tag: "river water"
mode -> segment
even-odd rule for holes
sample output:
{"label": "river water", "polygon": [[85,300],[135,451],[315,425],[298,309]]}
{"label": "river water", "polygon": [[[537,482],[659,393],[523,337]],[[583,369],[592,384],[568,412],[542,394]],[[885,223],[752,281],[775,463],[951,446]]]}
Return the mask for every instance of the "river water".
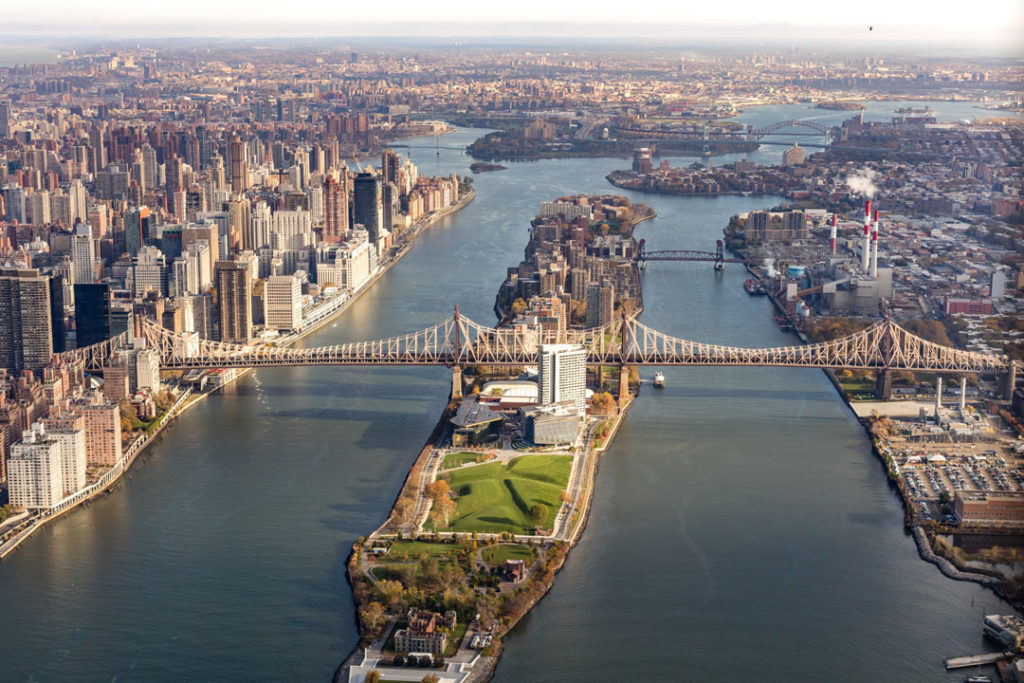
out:
{"label": "river water", "polygon": [[[981,614],[1006,607],[978,586],[950,581],[920,559],[902,528],[902,513],[860,427],[821,373],[807,369],[667,369],[665,390],[644,389],[600,468],[591,523],[548,596],[508,638],[497,681],[758,680],[944,681],[943,657],[987,650],[981,638]],[[383,521],[410,465],[443,405],[450,381],[442,368],[301,368],[260,370],[183,416],[150,451],[123,488],[39,532],[0,566],[0,678],[6,681],[169,680],[325,681],[358,640],[344,564],[351,542]],[[307,344],[336,343],[418,330],[449,314],[454,304],[477,322],[493,323],[491,305],[506,268],[519,260],[540,201],[574,192],[619,192],[602,178],[622,160],[539,161],[476,177],[477,200],[424,234],[407,257],[332,325],[307,339]],[[792,341],[774,326],[767,300],[746,296],[739,267],[718,275],[706,264],[651,263],[644,275],[646,324],[678,336],[739,345],[777,345]],[[652,248],[710,249],[731,214],[773,204],[771,198],[635,196],[656,208],[659,217],[637,228]],[[409,149],[424,174],[466,172],[470,157],[432,149]],[[466,130],[441,138],[441,145],[463,146],[478,133]]]}

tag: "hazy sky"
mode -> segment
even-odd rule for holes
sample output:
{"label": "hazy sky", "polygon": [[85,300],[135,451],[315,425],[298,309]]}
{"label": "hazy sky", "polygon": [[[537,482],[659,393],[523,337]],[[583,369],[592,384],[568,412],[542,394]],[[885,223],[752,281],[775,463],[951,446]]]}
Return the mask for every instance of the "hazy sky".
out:
{"label": "hazy sky", "polygon": [[137,35],[180,35],[186,33],[209,35],[455,35],[573,35],[572,25],[603,35],[715,35],[747,35],[761,31],[772,37],[815,37],[892,42],[929,40],[1024,46],[1024,0],[814,0],[753,0],[592,3],[579,1],[517,0],[513,2],[402,0],[378,2],[359,0],[175,0],[168,2],[148,2],[136,0],[52,0],[39,2],[22,1],[6,3],[0,35],[35,33],[104,33],[127,29]]}

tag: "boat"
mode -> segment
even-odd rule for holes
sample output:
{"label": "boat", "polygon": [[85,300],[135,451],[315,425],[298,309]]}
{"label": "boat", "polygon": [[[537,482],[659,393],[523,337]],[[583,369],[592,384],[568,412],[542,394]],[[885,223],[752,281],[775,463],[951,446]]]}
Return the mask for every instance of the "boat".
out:
{"label": "boat", "polygon": [[665,384],[665,378],[663,372],[656,372],[654,376],[653,381],[654,387],[659,388],[664,388]]}
{"label": "boat", "polygon": [[993,683],[991,678],[986,675],[970,675],[964,678],[965,683]]}
{"label": "boat", "polygon": [[762,296],[768,294],[763,284],[760,280],[753,278],[749,278],[744,281],[744,287],[747,293],[752,296]]}

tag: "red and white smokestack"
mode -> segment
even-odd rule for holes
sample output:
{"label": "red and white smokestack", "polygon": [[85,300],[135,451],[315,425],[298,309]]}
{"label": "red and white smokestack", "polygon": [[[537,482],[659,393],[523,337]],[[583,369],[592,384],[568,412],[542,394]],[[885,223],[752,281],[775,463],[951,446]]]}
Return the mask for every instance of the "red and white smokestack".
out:
{"label": "red and white smokestack", "polygon": [[831,252],[833,256],[836,254],[837,248],[837,215],[833,214],[832,218],[831,227],[830,240]]}
{"label": "red and white smokestack", "polygon": [[870,274],[872,278],[877,278],[877,272],[878,246],[879,226],[878,211],[877,208],[874,212],[874,219],[872,235],[872,247],[871,270]]}
{"label": "red and white smokestack", "polygon": [[870,246],[871,209],[871,199],[865,201],[865,211],[863,237],[862,262],[862,270],[866,275],[869,270]]}

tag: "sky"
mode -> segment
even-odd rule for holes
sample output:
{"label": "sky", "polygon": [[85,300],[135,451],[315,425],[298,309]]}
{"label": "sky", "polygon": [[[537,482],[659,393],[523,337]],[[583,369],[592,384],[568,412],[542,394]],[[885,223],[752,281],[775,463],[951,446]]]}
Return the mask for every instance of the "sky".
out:
{"label": "sky", "polygon": [[280,36],[572,36],[578,33],[609,36],[718,37],[816,38],[861,43],[868,41],[887,42],[971,43],[1016,48],[1024,56],[1024,0],[854,0],[774,0],[685,1],[630,3],[534,0],[509,2],[394,0],[383,2],[352,0],[175,0],[171,2],[141,2],[137,0],[50,0],[46,2],[11,2],[4,9],[0,37],[31,34],[123,34],[129,36],[205,35],[251,37]]}

